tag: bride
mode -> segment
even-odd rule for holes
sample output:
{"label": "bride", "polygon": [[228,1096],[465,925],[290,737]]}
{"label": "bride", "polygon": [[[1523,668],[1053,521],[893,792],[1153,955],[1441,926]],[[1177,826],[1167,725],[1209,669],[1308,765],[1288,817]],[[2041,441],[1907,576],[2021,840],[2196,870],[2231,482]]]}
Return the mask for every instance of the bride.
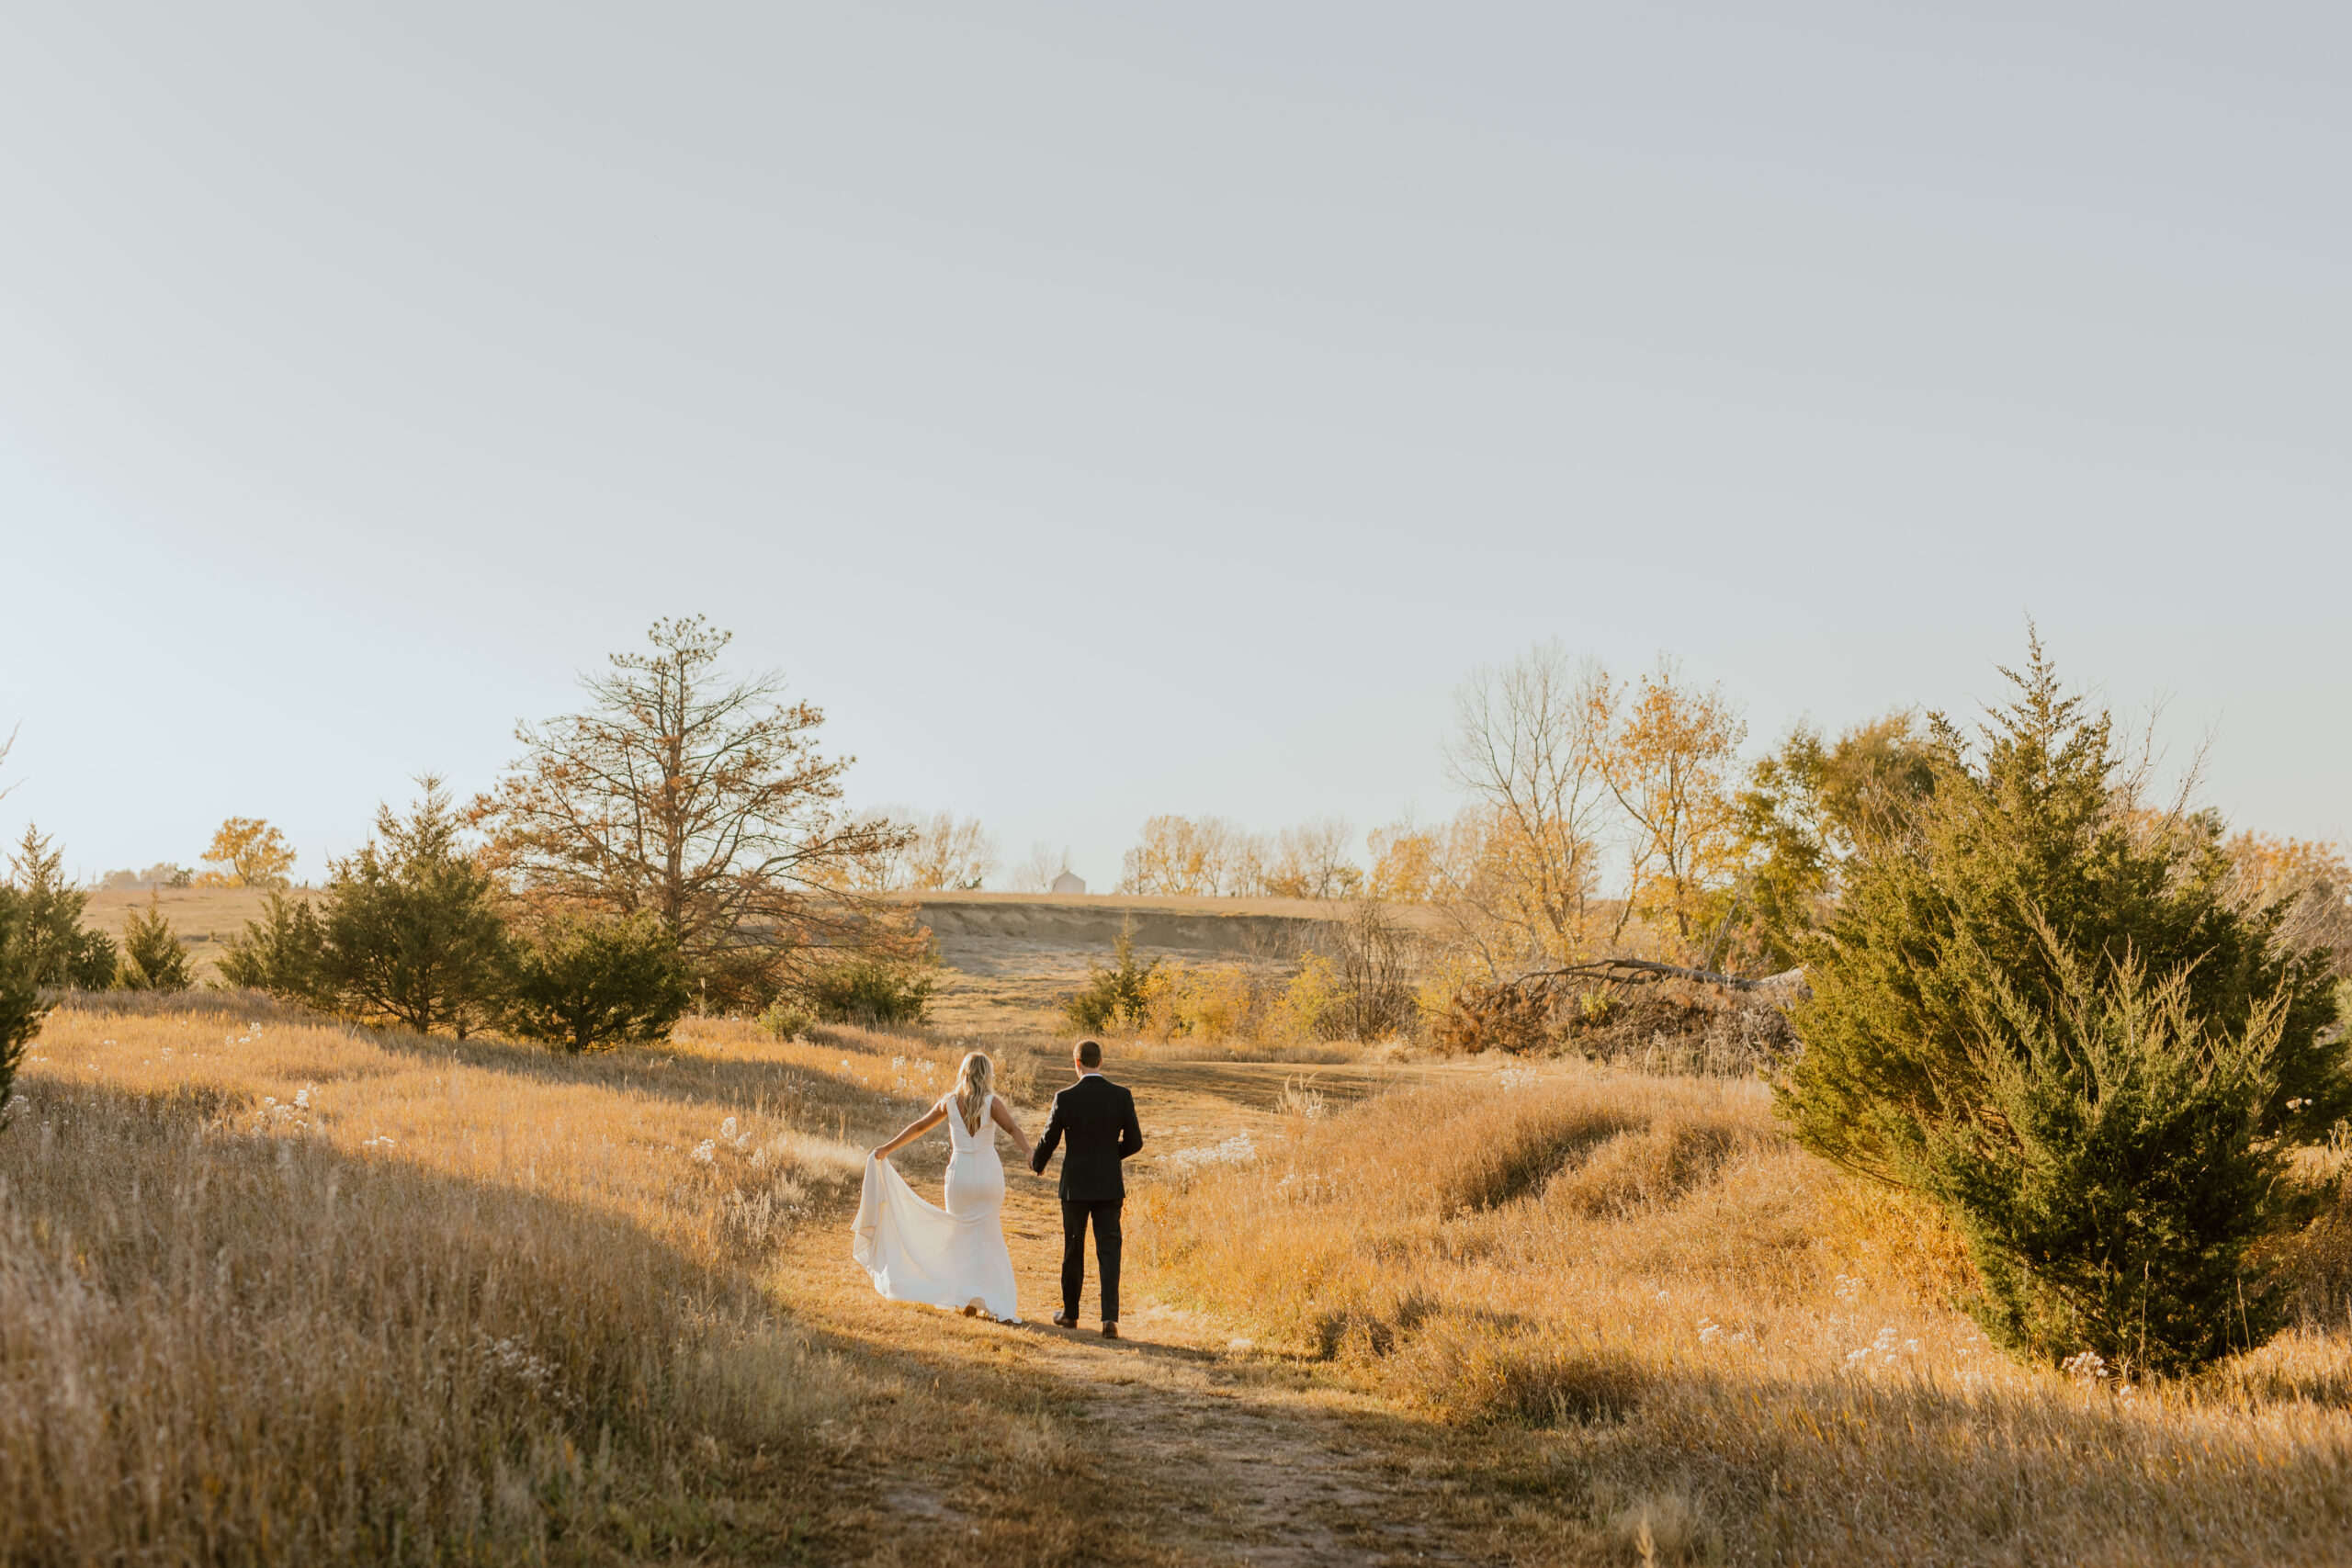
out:
{"label": "bride", "polygon": [[[996,1127],[1010,1133],[1026,1164],[1031,1144],[1009,1111],[992,1093],[993,1064],[987,1055],[974,1051],[962,1059],[954,1090],[874,1153],[865,1167],[863,1194],[854,1234],[853,1254],[885,1299],[919,1303],[1018,1323],[1016,1282],[1000,1217],[1006,1190],[1003,1168],[995,1148]],[[916,1194],[888,1161],[888,1156],[944,1121],[949,1125],[952,1151],[945,1177],[944,1211]]]}

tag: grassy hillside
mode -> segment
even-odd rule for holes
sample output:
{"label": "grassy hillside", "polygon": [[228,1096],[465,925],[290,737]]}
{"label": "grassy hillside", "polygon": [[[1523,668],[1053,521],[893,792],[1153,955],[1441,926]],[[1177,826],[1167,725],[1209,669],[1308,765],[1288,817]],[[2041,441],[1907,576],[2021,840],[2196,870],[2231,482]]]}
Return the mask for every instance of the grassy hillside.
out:
{"label": "grassy hillside", "polygon": [[[334,1026],[222,994],[76,1001],[38,1038],[0,1146],[0,1560],[484,1562],[2339,1562],[2352,1479],[2351,1229],[2339,1215],[2290,1262],[2305,1285],[2303,1326],[2196,1385],[2132,1388],[2021,1368],[1991,1352],[1949,1301],[1965,1271],[1934,1227],[1856,1192],[1785,1141],[1753,1085],[1476,1061],[1301,1066],[1113,1052],[1112,1072],[1136,1088],[1148,1142],[1133,1169],[1125,1338],[1000,1326],[880,1302],[846,1254],[861,1153],[943,1090],[963,1043],[933,1035],[831,1031],[786,1044],[739,1023],[691,1020],[670,1046],[582,1058]],[[1014,1171],[1006,1218],[1029,1317],[1050,1311],[1059,1241],[1051,1186]],[[1008,1094],[1031,1126],[1063,1074],[1060,1040],[996,1036]],[[935,1139],[900,1156],[910,1179],[935,1192],[943,1158]],[[1132,1528],[1106,1534],[1094,1499],[1109,1487]]]}

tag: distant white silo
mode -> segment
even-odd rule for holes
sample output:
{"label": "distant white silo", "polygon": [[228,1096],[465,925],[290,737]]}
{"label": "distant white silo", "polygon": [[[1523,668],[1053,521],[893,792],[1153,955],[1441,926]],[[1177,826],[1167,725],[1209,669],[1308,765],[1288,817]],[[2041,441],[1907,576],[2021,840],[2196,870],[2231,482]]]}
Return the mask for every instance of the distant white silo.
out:
{"label": "distant white silo", "polygon": [[1053,880],[1050,888],[1051,892],[1057,895],[1084,895],[1087,890],[1086,882],[1073,872],[1065,870]]}

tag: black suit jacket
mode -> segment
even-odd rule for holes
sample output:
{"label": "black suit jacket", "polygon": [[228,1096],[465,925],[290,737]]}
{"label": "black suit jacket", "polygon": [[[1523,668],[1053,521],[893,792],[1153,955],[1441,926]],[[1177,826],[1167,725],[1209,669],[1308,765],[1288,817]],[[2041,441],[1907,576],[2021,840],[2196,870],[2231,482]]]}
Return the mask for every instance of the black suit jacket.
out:
{"label": "black suit jacket", "polygon": [[1057,1190],[1063,1201],[1100,1201],[1124,1199],[1125,1191],[1121,1162],[1140,1150],[1143,1140],[1131,1091],[1092,1073],[1057,1094],[1046,1129],[1035,1146],[1031,1165],[1042,1176],[1056,1146],[1066,1135],[1069,1142]]}

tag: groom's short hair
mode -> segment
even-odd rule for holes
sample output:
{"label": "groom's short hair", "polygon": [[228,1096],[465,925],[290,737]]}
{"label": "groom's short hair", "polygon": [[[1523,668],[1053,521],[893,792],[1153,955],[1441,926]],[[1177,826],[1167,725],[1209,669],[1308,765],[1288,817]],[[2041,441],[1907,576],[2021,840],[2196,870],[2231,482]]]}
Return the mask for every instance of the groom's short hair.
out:
{"label": "groom's short hair", "polygon": [[1083,1067],[1091,1069],[1099,1067],[1102,1060],[1102,1046],[1098,1041],[1090,1038],[1080,1041],[1075,1047],[1075,1059]]}

